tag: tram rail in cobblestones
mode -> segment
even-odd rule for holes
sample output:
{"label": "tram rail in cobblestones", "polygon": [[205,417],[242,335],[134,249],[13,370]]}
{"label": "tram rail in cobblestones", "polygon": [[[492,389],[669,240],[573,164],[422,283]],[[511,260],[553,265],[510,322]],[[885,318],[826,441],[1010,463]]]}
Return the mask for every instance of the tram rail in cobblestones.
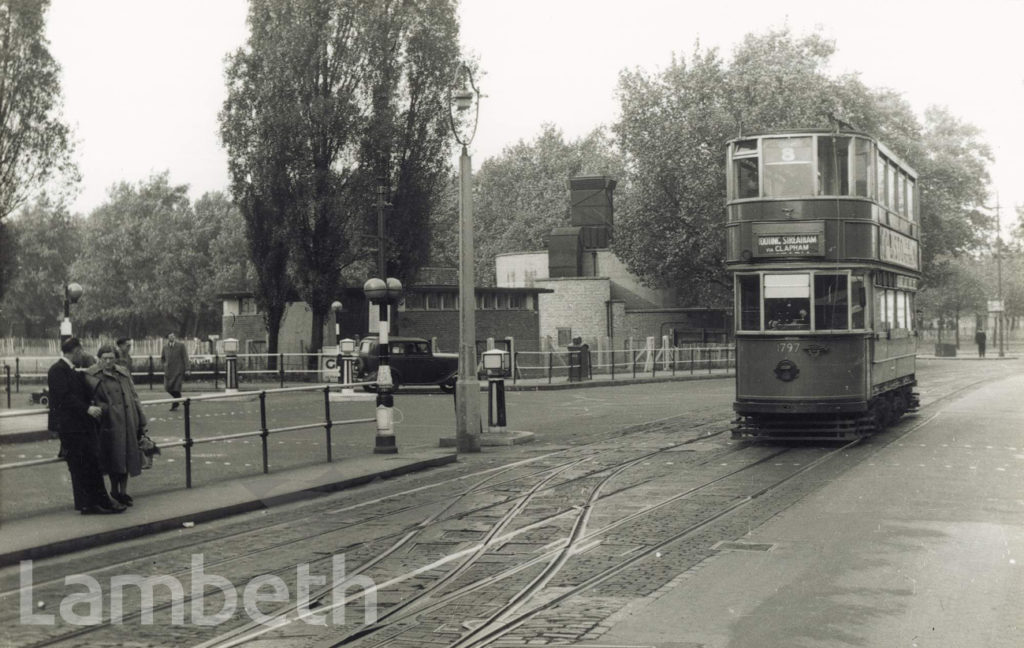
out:
{"label": "tram rail in cobblestones", "polygon": [[[518,498],[510,497],[445,518],[441,515],[450,511],[464,496],[484,490],[497,489],[507,484],[528,479],[569,466],[578,464],[600,452],[589,450],[593,446],[609,443],[609,439],[602,439],[589,444],[582,444],[502,467],[486,478],[452,498],[440,498],[418,505],[422,507],[445,503],[443,510],[408,529],[373,539],[378,543],[399,538],[391,548],[366,561],[349,573],[350,577],[360,574],[383,560],[421,531],[436,523],[471,514],[480,510],[501,506]],[[352,529],[351,525],[342,530],[337,529],[337,521],[332,521],[331,528],[295,538],[281,540],[242,555],[235,555],[206,563],[206,568],[221,566],[252,559],[253,554],[280,550],[292,545],[320,538],[332,533],[340,533]],[[109,619],[102,624],[79,627],[31,645],[40,647],[65,644],[72,640],[100,633],[109,626]],[[573,460],[535,470],[527,474],[495,482],[495,479],[515,469],[555,458],[567,452],[591,452],[582,459]],[[103,567],[99,572],[110,573],[137,563],[156,559],[170,552],[153,552],[146,555]],[[237,542],[247,536],[267,533],[268,527],[260,527],[217,538],[219,542]],[[403,492],[377,500],[336,509],[337,513],[366,508],[369,504],[400,501]],[[273,526],[290,529],[307,522],[323,519],[323,513],[315,513],[296,520],[288,520]],[[412,508],[404,504],[399,509],[376,513],[358,522],[372,523]],[[621,434],[613,435],[612,440],[651,431],[645,426],[634,426]],[[34,589],[43,590],[46,586],[64,584],[63,578],[54,578],[33,583]],[[290,562],[285,567],[265,572],[269,575],[294,570],[294,563]],[[130,622],[139,618],[142,611],[125,613],[122,621]],[[153,606],[152,612],[159,612],[172,606],[172,601]],[[16,589],[0,593],[4,597],[16,596],[20,591]],[[682,445],[713,436],[708,434],[675,445]],[[209,540],[200,540],[192,545],[209,547]],[[189,571],[180,569],[167,575],[178,576]],[[179,554],[188,547],[176,546],[172,551]],[[722,425],[713,435],[723,434],[727,429]],[[463,476],[449,481],[460,481],[472,476]],[[189,596],[184,603],[191,602]],[[585,475],[574,478],[584,479]]]}

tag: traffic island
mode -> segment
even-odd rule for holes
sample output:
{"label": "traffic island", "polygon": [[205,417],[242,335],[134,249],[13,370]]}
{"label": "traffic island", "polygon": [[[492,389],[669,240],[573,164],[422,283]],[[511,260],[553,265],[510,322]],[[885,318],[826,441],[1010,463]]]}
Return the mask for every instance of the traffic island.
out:
{"label": "traffic island", "polygon": [[[485,432],[479,436],[480,447],[505,447],[519,445],[532,442],[535,436],[534,432],[524,431],[510,431],[500,434],[489,434]],[[453,436],[440,438],[439,448],[450,448],[457,447],[457,439]]]}

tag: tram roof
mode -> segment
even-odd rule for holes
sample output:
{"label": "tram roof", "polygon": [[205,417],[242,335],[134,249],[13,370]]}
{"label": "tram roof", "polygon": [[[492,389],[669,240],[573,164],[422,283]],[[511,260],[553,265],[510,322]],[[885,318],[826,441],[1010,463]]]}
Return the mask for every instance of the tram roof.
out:
{"label": "tram roof", "polygon": [[786,136],[831,134],[863,137],[872,141],[879,147],[886,156],[897,163],[906,171],[916,179],[918,174],[914,168],[907,163],[876,137],[864,131],[850,128],[839,129],[819,127],[820,128],[786,129],[773,129],[753,131],[731,139],[727,140],[727,145],[735,142],[758,137],[773,136]]}

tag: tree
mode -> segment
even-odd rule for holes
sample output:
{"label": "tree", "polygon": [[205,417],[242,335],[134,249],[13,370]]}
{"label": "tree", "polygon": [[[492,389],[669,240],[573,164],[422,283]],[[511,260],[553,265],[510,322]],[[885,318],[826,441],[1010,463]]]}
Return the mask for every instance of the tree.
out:
{"label": "tree", "polygon": [[134,184],[123,182],[111,188],[108,201],[93,211],[84,224],[80,255],[72,274],[86,288],[89,298],[78,306],[79,318],[92,329],[118,332],[131,337],[153,332],[165,333],[168,326],[180,335],[197,337],[202,331],[219,330],[219,311],[216,294],[223,289],[235,289],[227,284],[232,274],[245,277],[242,251],[226,254],[215,254],[217,242],[240,228],[240,216],[222,193],[205,194],[193,207],[189,199],[187,185],[172,185],[166,172]]}
{"label": "tree", "polygon": [[624,175],[624,165],[607,134],[599,129],[577,140],[566,142],[561,131],[552,124],[545,124],[534,142],[521,141],[504,149],[498,157],[486,160],[475,175],[474,207],[476,262],[478,281],[483,284],[494,283],[494,257],[501,252],[542,249],[552,228],[569,226],[569,203],[567,181],[576,175],[609,175],[621,180]]}
{"label": "tree", "polygon": [[12,334],[14,330],[27,337],[56,337],[62,312],[63,286],[74,279],[70,271],[73,261],[79,253],[78,234],[81,224],[71,216],[62,204],[54,204],[44,196],[12,218],[10,224],[10,258],[15,260],[8,289],[2,300],[2,313]]}
{"label": "tree", "polygon": [[657,287],[676,286],[685,305],[720,304],[730,287],[723,266],[724,233],[722,227],[724,186],[724,142],[738,131],[729,110],[725,67],[714,52],[695,53],[691,65],[676,59],[663,73],[652,76],[639,71],[622,72],[619,83],[622,119],[613,127],[627,160],[632,199],[618,214],[613,249],[630,270],[649,285]]}
{"label": "tree", "polygon": [[991,156],[977,129],[952,117],[945,109],[929,108],[923,126],[903,99],[891,91],[867,89],[856,75],[829,76],[825,68],[836,47],[833,42],[816,35],[797,38],[785,29],[747,37],[735,50],[731,64],[722,63],[714,50],[695,50],[690,62],[673,60],[669,68],[654,76],[640,71],[622,72],[619,84],[622,118],[614,128],[627,159],[632,189],[631,208],[622,212],[614,248],[629,269],[653,286],[678,286],[687,304],[720,305],[727,301],[730,285],[721,260],[724,240],[722,199],[725,194],[724,154],[726,140],[743,134],[772,129],[850,126],[874,134],[919,172],[925,277],[941,275],[932,261],[945,255],[957,255],[979,247],[987,221],[975,208],[984,197]]}
{"label": "tree", "polygon": [[[313,313],[310,348],[319,349],[329,304],[339,295],[345,271],[360,261],[367,266],[372,255],[362,242],[366,235],[376,235],[377,186],[390,187],[390,232],[388,243],[388,271],[407,280],[427,256],[428,218],[445,182],[447,88],[455,68],[458,28],[451,0],[293,0],[286,2],[255,0],[250,6],[248,45],[230,57],[227,72],[229,95],[221,115],[221,135],[229,154],[233,193],[253,234],[261,233],[273,241],[277,261],[286,253],[289,277]],[[421,238],[407,235],[422,230]]]}
{"label": "tree", "polygon": [[[70,155],[73,147],[69,128],[61,121],[61,106],[60,67],[50,54],[44,33],[45,21],[44,16],[49,4],[48,0],[7,0],[0,5],[0,249],[8,247],[5,220],[36,193],[44,189],[49,181],[59,179],[76,180],[77,174]],[[0,267],[0,298],[4,292],[6,272]]]}
{"label": "tree", "polygon": [[939,319],[941,332],[944,321],[952,321],[955,334],[955,343],[959,346],[959,325],[961,316],[969,313],[977,315],[985,312],[987,290],[983,272],[979,270],[979,259],[959,258],[949,258],[940,259],[934,265],[937,276],[933,277],[932,285],[921,291],[917,305],[919,309]]}

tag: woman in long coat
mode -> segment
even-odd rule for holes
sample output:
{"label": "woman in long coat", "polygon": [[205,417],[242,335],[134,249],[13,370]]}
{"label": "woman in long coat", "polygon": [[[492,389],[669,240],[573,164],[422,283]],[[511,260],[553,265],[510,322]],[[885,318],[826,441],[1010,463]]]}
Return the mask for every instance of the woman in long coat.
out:
{"label": "woman in long coat", "polygon": [[108,474],[111,482],[110,496],[123,504],[130,506],[133,500],[126,492],[128,476],[139,476],[142,466],[142,454],[139,448],[139,439],[145,432],[148,424],[129,372],[115,363],[117,353],[112,345],[104,344],[98,351],[99,362],[86,370],[86,378],[93,391],[95,402],[103,411],[100,423],[100,450],[99,454],[101,471]]}

